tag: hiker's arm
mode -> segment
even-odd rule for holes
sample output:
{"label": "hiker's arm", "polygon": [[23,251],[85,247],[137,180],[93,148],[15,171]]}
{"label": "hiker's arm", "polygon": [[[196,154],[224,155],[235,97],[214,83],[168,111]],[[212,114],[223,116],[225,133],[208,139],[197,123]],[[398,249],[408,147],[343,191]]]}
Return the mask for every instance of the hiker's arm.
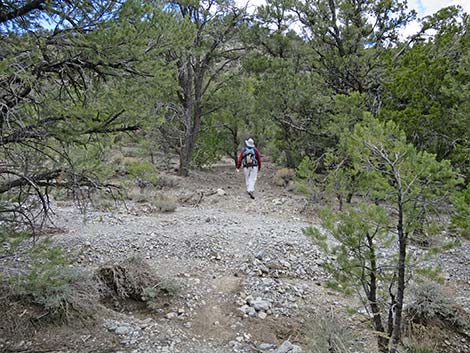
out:
{"label": "hiker's arm", "polygon": [[258,171],[262,170],[261,169],[261,164],[262,164],[261,160],[261,156],[258,150],[258,149],[255,150],[256,156],[256,158],[258,162]]}
{"label": "hiker's arm", "polygon": [[236,169],[240,169],[243,157],[243,151],[241,151],[238,158],[236,165]]}

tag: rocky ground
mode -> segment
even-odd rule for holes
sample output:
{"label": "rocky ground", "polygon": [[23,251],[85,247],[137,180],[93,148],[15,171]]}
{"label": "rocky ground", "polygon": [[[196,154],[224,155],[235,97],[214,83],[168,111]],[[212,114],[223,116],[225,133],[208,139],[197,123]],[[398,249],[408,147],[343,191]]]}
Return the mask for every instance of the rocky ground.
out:
{"label": "rocky ground", "polygon": [[[130,202],[112,211],[90,210],[84,215],[68,203],[56,203],[55,225],[63,231],[53,237],[54,241],[65,246],[73,254],[79,254],[78,264],[93,269],[104,264],[135,256],[145,259],[166,284],[178,289],[173,297],[152,310],[130,305],[107,305],[96,324],[74,330],[43,328],[40,337],[49,337],[48,342],[43,342],[44,351],[79,352],[127,352],[236,353],[261,352],[280,353],[309,352],[310,344],[321,329],[332,330],[335,326],[321,327],[318,319],[333,311],[343,325],[356,333],[357,352],[375,352],[375,346],[366,318],[355,299],[342,296],[326,288],[327,275],[320,266],[328,259],[303,233],[303,229],[315,223],[315,213],[307,211],[305,198],[273,184],[274,168],[268,162],[258,178],[256,200],[251,200],[245,192],[242,173],[236,174],[232,164],[219,164],[209,171],[194,172],[190,178],[175,178],[177,186],[162,191],[178,200],[179,207],[172,213],[154,213],[151,204]],[[434,260],[442,264],[456,299],[470,309],[470,246],[468,242],[458,248],[442,254]],[[17,350],[32,352],[38,338],[16,343]],[[470,351],[469,342],[461,341],[462,352]]]}

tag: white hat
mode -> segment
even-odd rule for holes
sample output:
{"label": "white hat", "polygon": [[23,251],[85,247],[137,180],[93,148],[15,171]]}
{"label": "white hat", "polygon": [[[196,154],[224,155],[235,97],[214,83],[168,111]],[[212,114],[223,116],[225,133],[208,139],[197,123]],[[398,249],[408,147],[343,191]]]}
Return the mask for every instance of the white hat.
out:
{"label": "white hat", "polygon": [[248,138],[250,139],[245,140],[245,144],[249,147],[255,147],[254,140],[252,138]]}

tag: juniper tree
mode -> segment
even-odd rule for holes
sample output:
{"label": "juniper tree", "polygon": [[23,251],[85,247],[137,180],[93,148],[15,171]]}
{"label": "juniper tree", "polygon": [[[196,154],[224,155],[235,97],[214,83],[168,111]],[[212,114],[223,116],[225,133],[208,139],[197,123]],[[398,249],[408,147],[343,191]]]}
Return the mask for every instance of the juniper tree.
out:
{"label": "juniper tree", "polygon": [[[105,135],[115,132],[132,131],[138,127],[134,118],[137,113],[130,110],[132,88],[119,85],[119,79],[135,77],[139,52],[131,50],[128,44],[140,37],[136,27],[124,21],[118,24],[112,20],[124,15],[121,1],[32,1],[3,1],[0,6],[0,208],[0,217],[3,225],[14,223],[28,223],[32,228],[42,220],[49,207],[48,190],[52,188],[66,188],[73,191],[81,190],[86,192],[92,188],[102,185],[96,175],[100,168]],[[125,105],[122,98],[125,93],[128,100]]]}
{"label": "juniper tree", "polygon": [[353,92],[366,94],[368,106],[371,111],[376,112],[380,109],[382,89],[382,78],[385,67],[384,57],[388,56],[388,50],[396,45],[399,41],[399,29],[415,17],[414,11],[408,11],[406,1],[396,0],[385,1],[373,0],[296,0],[293,8],[303,26],[305,35],[315,54],[311,63],[312,69],[320,74],[336,93],[348,95]]}
{"label": "juniper tree", "polygon": [[238,61],[244,52],[244,47],[238,39],[238,34],[245,21],[246,14],[243,9],[237,9],[232,2],[225,0],[205,0],[197,1],[177,0],[164,2],[166,11],[173,16],[178,25],[173,34],[176,44],[166,50],[162,56],[171,68],[177,83],[172,97],[160,102],[163,108],[172,112],[171,119],[166,119],[170,129],[175,133],[176,148],[179,153],[179,175],[188,176],[190,165],[198,138],[201,131],[203,121],[210,113],[219,108],[209,105],[216,92],[226,85],[227,72],[237,73]]}
{"label": "juniper tree", "polygon": [[465,175],[466,181],[470,181],[470,83],[470,17],[457,7],[448,7],[425,19],[419,36],[428,35],[406,50],[400,49],[393,55],[384,80],[383,108],[381,114],[384,119],[393,119],[405,131],[409,140],[419,148],[436,154],[439,159],[450,159],[460,170]]}
{"label": "juniper tree", "polygon": [[335,255],[336,260],[325,266],[334,275],[336,287],[348,291],[357,288],[370,315],[377,337],[380,352],[397,352],[401,337],[403,308],[407,285],[412,273],[412,257],[408,252],[409,239],[416,230],[423,230],[429,232],[434,229],[432,216],[437,214],[443,206],[447,206],[448,198],[461,181],[452,170],[449,160],[437,161],[435,155],[419,151],[406,141],[406,136],[393,122],[381,123],[377,120],[367,117],[363,123],[357,125],[351,134],[342,136],[341,147],[350,160],[343,172],[354,177],[358,194],[360,197],[359,206],[355,208],[351,206],[336,215],[328,211],[322,211],[322,223],[334,238],[333,243],[317,229],[311,227],[307,231],[329,253]]}

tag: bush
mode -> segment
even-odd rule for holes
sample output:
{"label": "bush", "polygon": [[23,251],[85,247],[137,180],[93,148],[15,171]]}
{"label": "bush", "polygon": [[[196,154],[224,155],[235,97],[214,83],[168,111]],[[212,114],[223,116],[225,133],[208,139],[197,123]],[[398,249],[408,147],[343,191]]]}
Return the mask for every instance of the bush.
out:
{"label": "bush", "polygon": [[26,232],[19,232],[13,229],[1,228],[0,231],[0,243],[2,247],[2,251],[3,255],[11,255],[17,253],[25,242],[30,236],[30,234]]}
{"label": "bush", "polygon": [[350,353],[361,349],[361,344],[358,340],[358,336],[354,332],[349,326],[348,324],[342,322],[338,316],[333,311],[320,313],[311,323],[310,322],[308,336],[311,337],[308,342],[309,352],[316,353],[322,353],[326,352],[333,353]]}
{"label": "bush", "polygon": [[276,174],[273,179],[274,183],[278,186],[284,187],[287,186],[290,181],[294,179],[295,175],[295,170],[287,168],[283,168],[278,170],[277,170]]}
{"label": "bush", "polygon": [[463,312],[449,296],[444,294],[439,286],[434,283],[423,283],[411,288],[411,301],[405,309],[406,318],[408,323],[417,323],[425,326],[432,325],[442,325],[460,330],[466,330],[469,326],[468,322],[464,316]]}
{"label": "bush", "polygon": [[176,201],[173,199],[160,195],[152,202],[152,205],[157,208],[160,212],[173,212],[176,210],[177,206]]}
{"label": "bush", "polygon": [[147,184],[156,185],[158,178],[154,165],[147,161],[131,161],[127,163],[127,173],[131,176],[135,178],[137,183],[141,186],[146,186]]}
{"label": "bush", "polygon": [[[209,167],[216,163],[224,154],[224,146],[226,139],[223,132],[213,128],[207,128],[202,131],[197,141],[192,158],[192,163],[199,168],[205,167]],[[209,124],[214,123],[207,120]]]}
{"label": "bush", "polygon": [[296,181],[297,191],[304,194],[309,195],[314,199],[318,198],[320,184],[318,179],[318,175],[316,172],[316,164],[308,156],[303,158],[296,171]]}
{"label": "bush", "polygon": [[464,190],[460,192],[455,195],[452,201],[455,210],[455,214],[451,217],[451,226],[455,229],[459,230],[462,236],[466,238],[470,238],[470,183]]}
{"label": "bush", "polygon": [[28,253],[31,270],[9,278],[13,294],[23,300],[36,304],[40,306],[53,316],[64,317],[69,317],[73,314],[84,315],[90,315],[99,299],[99,289],[97,283],[94,281],[92,273],[80,268],[73,267],[70,261],[65,257],[62,249],[58,247],[52,247],[46,242],[42,242],[32,247]]}
{"label": "bush", "polygon": [[161,297],[172,298],[178,296],[181,291],[181,288],[179,284],[173,280],[169,279],[162,279],[157,285],[150,287],[144,288],[142,295],[142,300],[146,303],[149,308],[154,309],[158,308],[158,299],[163,298]]}
{"label": "bush", "polygon": [[157,187],[161,189],[166,187],[167,188],[173,188],[177,186],[177,183],[175,179],[168,177],[164,175],[159,175],[154,185]]}

